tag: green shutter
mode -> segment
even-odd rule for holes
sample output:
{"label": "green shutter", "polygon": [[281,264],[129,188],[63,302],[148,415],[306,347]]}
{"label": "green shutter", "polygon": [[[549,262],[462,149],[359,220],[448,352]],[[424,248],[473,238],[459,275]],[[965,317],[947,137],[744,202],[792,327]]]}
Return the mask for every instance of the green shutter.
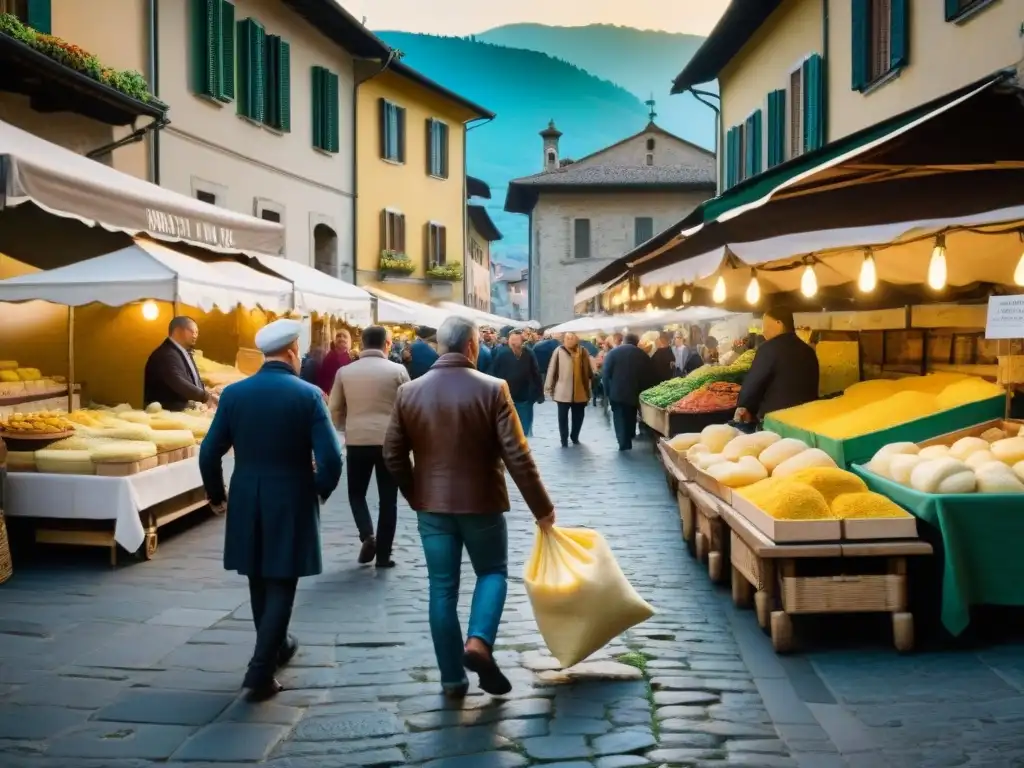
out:
{"label": "green shutter", "polygon": [[450,132],[448,124],[441,124],[441,131],[440,145],[441,153],[441,176],[446,179],[449,178],[449,163],[450,141]]}
{"label": "green shutter", "polygon": [[266,35],[264,42],[263,68],[264,76],[264,99],[263,122],[270,127],[277,128],[278,122],[279,105],[278,101],[279,95],[278,81],[279,67],[279,48],[280,38],[275,35]]}
{"label": "green shutter", "polygon": [[428,117],[425,122],[426,124],[426,164],[427,166],[426,171],[428,175],[436,175],[435,156],[435,141],[434,120]]}
{"label": "green shutter", "polygon": [[277,99],[278,111],[276,128],[285,132],[290,132],[291,125],[290,118],[291,103],[290,98],[290,44],[286,41],[279,39],[278,44]]}
{"label": "green shutter", "polygon": [[380,147],[379,156],[386,159],[388,156],[388,129],[387,125],[388,117],[388,106],[387,102],[383,97],[378,100],[379,107],[378,114]]}
{"label": "green shutter", "polygon": [[327,101],[326,110],[328,117],[326,136],[328,144],[327,150],[336,153],[340,151],[339,79],[337,74],[327,72]]}
{"label": "green shutter", "polygon": [[396,115],[397,133],[396,137],[397,145],[397,161],[403,163],[406,161],[406,109],[395,106]]}
{"label": "green shutter", "polygon": [[726,187],[732,187],[738,182],[738,163],[739,157],[738,136],[738,128],[734,126],[730,128],[727,134],[727,149],[726,158],[727,162],[726,181]]}
{"label": "green shutter", "polygon": [[238,52],[238,71],[240,83],[238,89],[238,113],[252,120],[263,122],[266,114],[266,65],[265,58],[266,36],[264,28],[252,18],[237,22]]}
{"label": "green shutter", "polygon": [[768,168],[772,167],[785,161],[785,151],[787,130],[786,113],[786,91],[782,89],[768,93]]}
{"label": "green shutter", "polygon": [[222,42],[224,35],[221,0],[192,0],[191,22],[193,78],[193,90],[198,94],[217,98],[222,93],[223,61]]}
{"label": "green shutter", "polygon": [[824,92],[823,62],[821,56],[814,54],[803,63],[804,140],[804,151],[813,151],[824,145],[824,112],[825,106]]}
{"label": "green shutter", "polygon": [[[218,45],[220,57],[219,66],[220,77],[217,98],[222,101],[229,102],[235,98],[235,5],[225,0],[220,0],[220,37]],[[219,10],[215,8],[215,13]]]}
{"label": "green shutter", "polygon": [[890,9],[890,69],[893,70],[901,68],[909,63],[910,34],[909,23],[909,0],[891,0]]}
{"label": "green shutter", "polygon": [[852,90],[861,91],[869,84],[870,76],[871,36],[871,0],[852,0],[852,59],[851,63],[852,73]]}
{"label": "green shutter", "polygon": [[945,17],[947,21],[952,21],[960,15],[961,11],[961,4],[960,0],[945,0]]}
{"label": "green shutter", "polygon": [[744,161],[745,170],[743,178],[751,178],[761,173],[762,169],[762,110],[757,110],[745,120],[745,129],[743,134],[745,146]]}
{"label": "green shutter", "polygon": [[51,34],[52,28],[51,0],[26,0],[26,22],[28,26],[43,34]]}
{"label": "green shutter", "polygon": [[325,69],[314,65],[311,69],[311,92],[312,114],[312,145],[316,148],[322,149],[324,144],[323,135],[323,112],[324,108],[323,93],[323,81]]}

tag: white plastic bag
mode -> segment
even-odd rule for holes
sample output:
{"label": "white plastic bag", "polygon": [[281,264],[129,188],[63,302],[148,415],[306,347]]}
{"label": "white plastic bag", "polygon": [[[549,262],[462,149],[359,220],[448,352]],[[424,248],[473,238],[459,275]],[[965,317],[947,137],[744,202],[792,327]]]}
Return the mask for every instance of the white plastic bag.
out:
{"label": "white plastic bag", "polygon": [[655,614],[654,609],[638,595],[626,578],[602,535],[590,529],[563,529],[553,526],[548,532],[538,530],[533,551],[524,571],[524,581],[540,632],[553,655],[565,669],[583,660],[625,631]]}

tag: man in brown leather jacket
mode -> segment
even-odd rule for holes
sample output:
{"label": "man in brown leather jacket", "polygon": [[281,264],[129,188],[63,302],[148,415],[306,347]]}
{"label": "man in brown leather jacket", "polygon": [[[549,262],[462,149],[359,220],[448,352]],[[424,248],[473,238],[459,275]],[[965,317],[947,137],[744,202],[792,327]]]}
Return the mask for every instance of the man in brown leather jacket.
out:
{"label": "man in brown leather jacket", "polygon": [[[495,663],[492,652],[507,592],[508,546],[504,514],[510,508],[504,473],[508,470],[541,528],[551,527],[555,518],[553,506],[541,480],[505,382],[477,371],[475,366],[480,342],[476,326],[468,319],[453,316],[443,323],[437,334],[440,356],[426,375],[400,387],[384,442],[384,461],[412,509],[416,511],[429,577],[429,615],[432,637],[444,692],[453,697],[465,696],[468,685],[463,667],[478,674],[481,688],[492,695],[506,695],[512,687]],[[468,552],[477,577],[466,640],[464,644],[457,612],[463,546]]]}

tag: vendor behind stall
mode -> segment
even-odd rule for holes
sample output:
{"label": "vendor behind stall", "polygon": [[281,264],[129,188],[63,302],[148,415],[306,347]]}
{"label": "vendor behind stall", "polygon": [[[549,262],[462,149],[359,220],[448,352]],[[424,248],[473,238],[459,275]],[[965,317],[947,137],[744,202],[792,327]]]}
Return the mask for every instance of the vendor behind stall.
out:
{"label": "vendor behind stall", "polygon": [[198,336],[198,325],[190,317],[180,316],[173,318],[168,327],[168,338],[149,355],[144,371],[144,404],[159,403],[168,411],[184,411],[190,401],[200,403],[216,402],[218,396],[204,386],[193,356]]}
{"label": "vendor behind stall", "polygon": [[796,335],[793,312],[785,307],[774,307],[765,312],[763,320],[763,334],[765,341],[758,349],[752,365],[743,383],[734,420],[747,424],[761,423],[769,412],[797,406],[818,398],[819,366],[815,351]]}

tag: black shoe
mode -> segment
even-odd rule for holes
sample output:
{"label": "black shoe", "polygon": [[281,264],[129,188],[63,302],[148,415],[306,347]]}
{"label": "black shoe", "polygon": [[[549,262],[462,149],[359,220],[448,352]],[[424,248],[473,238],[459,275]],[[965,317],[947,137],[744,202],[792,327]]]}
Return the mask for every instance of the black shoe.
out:
{"label": "black shoe", "polygon": [[498,667],[492,656],[470,651],[466,651],[463,656],[463,664],[465,668],[478,675],[480,688],[487,693],[496,696],[504,696],[513,690],[511,684]]}
{"label": "black shoe", "polygon": [[277,658],[277,668],[285,667],[294,657],[297,652],[299,645],[295,639],[289,636],[279,652]]}
{"label": "black shoe", "polygon": [[573,445],[580,445],[580,441],[579,438],[572,438],[572,441]]}
{"label": "black shoe", "polygon": [[564,447],[568,447],[568,441],[566,440],[562,440],[561,442],[561,446]]}
{"label": "black shoe", "polygon": [[383,559],[378,558],[375,567],[378,569],[388,569],[393,568],[397,565],[393,560],[389,558]]}
{"label": "black shoe", "polygon": [[447,688],[443,688],[443,693],[445,697],[451,700],[460,700],[465,698],[468,692],[468,684],[463,684],[465,685]]}
{"label": "black shoe", "polygon": [[283,690],[283,686],[275,679],[272,679],[267,682],[254,686],[246,686],[248,689],[246,696],[247,701],[254,703],[266,701],[274,697]]}
{"label": "black shoe", "polygon": [[377,552],[375,538],[372,536],[363,541],[361,549],[358,558],[358,563],[362,565],[368,564],[375,559]]}

